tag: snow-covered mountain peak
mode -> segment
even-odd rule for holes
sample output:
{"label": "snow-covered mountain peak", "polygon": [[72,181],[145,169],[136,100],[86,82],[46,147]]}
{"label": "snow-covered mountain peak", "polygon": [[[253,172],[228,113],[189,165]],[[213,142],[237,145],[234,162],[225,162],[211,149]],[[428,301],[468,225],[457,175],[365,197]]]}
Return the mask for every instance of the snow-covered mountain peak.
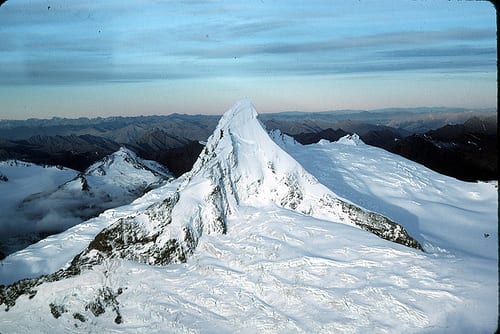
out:
{"label": "snow-covered mountain peak", "polygon": [[[95,265],[107,258],[123,258],[151,264],[162,265],[174,262],[183,262],[196,247],[201,235],[226,233],[228,219],[239,212],[240,207],[281,207],[314,217],[361,228],[389,240],[420,249],[420,244],[408,235],[404,228],[387,218],[365,210],[340,198],[332,191],[320,183],[294,159],[273,141],[257,118],[257,113],[251,103],[245,100],[239,102],[223,116],[191,171],[185,174],[176,191],[159,202],[151,204],[146,210],[118,220],[99,233],[83,253],[77,256],[68,270]],[[130,156],[123,149],[118,155]]]}
{"label": "snow-covered mountain peak", "polygon": [[[223,202],[227,204],[226,209],[230,212],[235,210],[237,205],[260,205],[275,204],[296,209],[298,204],[298,198],[303,196],[299,190],[307,186],[322,187],[313,176],[308,173],[271,138],[262,124],[257,118],[258,114],[252,104],[246,99],[235,104],[222,118],[187,178],[187,183],[199,177],[209,179],[213,185],[221,189],[224,196]],[[301,211],[308,211],[306,203]]]}
{"label": "snow-covered mountain peak", "polygon": [[115,157],[119,157],[123,159],[137,159],[137,155],[134,152],[127,148],[122,146],[123,147],[120,147],[118,151],[114,152],[111,156]]}
{"label": "snow-covered mountain peak", "polygon": [[[117,220],[99,232],[83,251],[74,258],[66,269],[30,283],[36,285],[45,280],[57,280],[81,273],[84,268],[90,268],[110,259],[119,258],[155,265],[184,262],[194,251],[203,235],[226,233],[229,229],[228,222],[232,218],[239,216],[241,208],[255,208],[264,210],[284,208],[306,216],[310,216],[334,223],[344,224],[362,229],[385,239],[418,249],[422,249],[421,245],[407,233],[402,226],[379,214],[365,210],[339,197],[331,190],[320,183],[293,158],[275,143],[258,120],[255,108],[247,101],[240,101],[223,116],[191,171],[184,175],[175,191],[152,203],[145,209]],[[122,150],[108,160],[127,160],[130,156],[127,151]],[[129,169],[126,180],[130,181],[132,174]],[[87,179],[91,180],[93,175],[88,175]]]}
{"label": "snow-covered mountain peak", "polygon": [[253,122],[257,120],[258,114],[253,104],[247,99],[241,99],[233,105],[233,107],[226,112],[222,117],[218,124],[217,129],[231,128],[233,132],[237,132],[246,128]]}
{"label": "snow-covered mountain peak", "polygon": [[126,169],[131,167],[137,169],[144,169],[141,159],[139,159],[135,153],[125,147],[121,147],[119,150],[107,156],[101,160],[96,162],[89,167],[83,174],[90,175],[105,175],[109,170],[114,169],[121,170]]}
{"label": "snow-covered mountain peak", "polygon": [[150,184],[157,183],[172,177],[171,173],[164,167],[156,162],[139,158],[134,152],[122,146],[119,150],[106,157],[101,160],[96,162],[84,171],[83,177],[89,179],[93,179],[100,184],[105,183],[114,187],[118,185],[122,188],[134,188],[138,185],[142,185],[146,187]]}
{"label": "snow-covered mountain peak", "polygon": [[[320,183],[282,148],[295,143],[282,134],[272,130],[270,136],[257,118],[257,112],[250,102],[244,100],[239,102],[223,116],[217,127],[187,178],[184,186],[191,184],[200,184],[202,180],[208,180],[209,187],[216,196],[224,217],[238,210],[238,206],[261,206],[276,205],[318,218],[360,227],[387,239],[420,248],[417,242],[407,235],[402,227],[386,218],[358,207],[341,198],[330,189]],[[376,221],[384,223],[375,229]],[[356,141],[357,135],[348,140]]]}

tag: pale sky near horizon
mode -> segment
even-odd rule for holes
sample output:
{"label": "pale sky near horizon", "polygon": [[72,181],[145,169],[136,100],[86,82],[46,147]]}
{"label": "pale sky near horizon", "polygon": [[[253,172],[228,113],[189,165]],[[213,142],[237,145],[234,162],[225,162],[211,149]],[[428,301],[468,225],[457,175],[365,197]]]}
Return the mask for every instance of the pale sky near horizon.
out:
{"label": "pale sky near horizon", "polygon": [[250,99],[260,113],[294,110],[310,111],[432,106],[479,108],[497,108],[497,67],[496,14],[494,6],[489,1],[370,1],[360,0],[288,1],[253,0],[239,1],[165,1],[153,0],[133,1],[9,0],[0,7],[0,119],[67,117],[125,116],[181,113],[222,114],[241,96]]}

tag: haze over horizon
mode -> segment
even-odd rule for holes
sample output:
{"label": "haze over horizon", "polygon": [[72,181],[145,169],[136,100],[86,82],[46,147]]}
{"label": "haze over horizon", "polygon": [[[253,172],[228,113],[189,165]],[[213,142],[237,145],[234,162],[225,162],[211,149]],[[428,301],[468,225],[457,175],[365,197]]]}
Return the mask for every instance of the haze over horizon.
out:
{"label": "haze over horizon", "polygon": [[311,111],[433,106],[476,108],[494,108],[497,104],[497,64],[496,15],[494,6],[489,1],[311,1],[306,4],[298,1],[236,1],[228,2],[206,1],[146,1],[125,5],[120,1],[89,1],[84,4],[70,1],[48,1],[8,0],[0,9],[0,119],[63,118],[151,115],[176,113],[199,114],[221,114],[241,97],[250,98],[259,112],[275,112],[291,110]]}

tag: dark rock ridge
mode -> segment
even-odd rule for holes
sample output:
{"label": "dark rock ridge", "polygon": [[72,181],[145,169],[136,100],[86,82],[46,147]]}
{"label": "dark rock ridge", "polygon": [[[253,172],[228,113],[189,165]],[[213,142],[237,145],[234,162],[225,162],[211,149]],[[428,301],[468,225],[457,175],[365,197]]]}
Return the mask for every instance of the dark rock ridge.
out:
{"label": "dark rock ridge", "polygon": [[55,165],[60,165],[83,172],[94,163],[113,153],[122,146],[127,147],[144,159],[154,160],[167,167],[177,177],[190,170],[194,162],[201,151],[202,146],[199,142],[184,138],[172,138],[160,131],[153,131],[140,138],[138,142],[130,142],[126,140],[120,142],[102,137],[90,135],[48,136],[37,135],[26,140],[6,141],[0,141],[0,160],[6,160],[13,159],[26,161],[38,164]]}
{"label": "dark rock ridge", "polygon": [[472,118],[463,124],[446,126],[435,130],[429,131],[422,135],[412,135],[394,143],[388,150],[424,165],[443,174],[452,176],[465,181],[479,181],[498,180],[498,158],[497,135],[497,125],[496,118],[481,119],[477,118]]}
{"label": "dark rock ridge", "polygon": [[321,139],[325,139],[333,142],[349,134],[349,133],[343,130],[344,129],[339,129],[335,130],[331,128],[312,133],[302,133],[294,135],[293,138],[298,142],[305,145],[316,143]]}

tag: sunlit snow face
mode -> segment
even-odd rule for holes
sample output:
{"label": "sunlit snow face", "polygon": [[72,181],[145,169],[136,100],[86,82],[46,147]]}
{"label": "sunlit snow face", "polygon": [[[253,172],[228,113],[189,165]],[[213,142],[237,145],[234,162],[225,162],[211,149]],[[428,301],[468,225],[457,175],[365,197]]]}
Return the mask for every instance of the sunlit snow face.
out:
{"label": "sunlit snow face", "polygon": [[174,2],[145,1],[125,5],[120,1],[91,1],[84,4],[68,1],[36,1],[18,0],[5,2],[0,8],[1,51],[0,64],[0,98],[2,102],[1,118],[25,118],[29,117],[130,115],[178,112],[189,113],[219,113],[243,95],[251,98],[260,111],[349,109],[430,105],[472,107],[496,106],[496,32],[494,7],[488,2],[409,2],[277,1],[214,3],[206,1]]}

